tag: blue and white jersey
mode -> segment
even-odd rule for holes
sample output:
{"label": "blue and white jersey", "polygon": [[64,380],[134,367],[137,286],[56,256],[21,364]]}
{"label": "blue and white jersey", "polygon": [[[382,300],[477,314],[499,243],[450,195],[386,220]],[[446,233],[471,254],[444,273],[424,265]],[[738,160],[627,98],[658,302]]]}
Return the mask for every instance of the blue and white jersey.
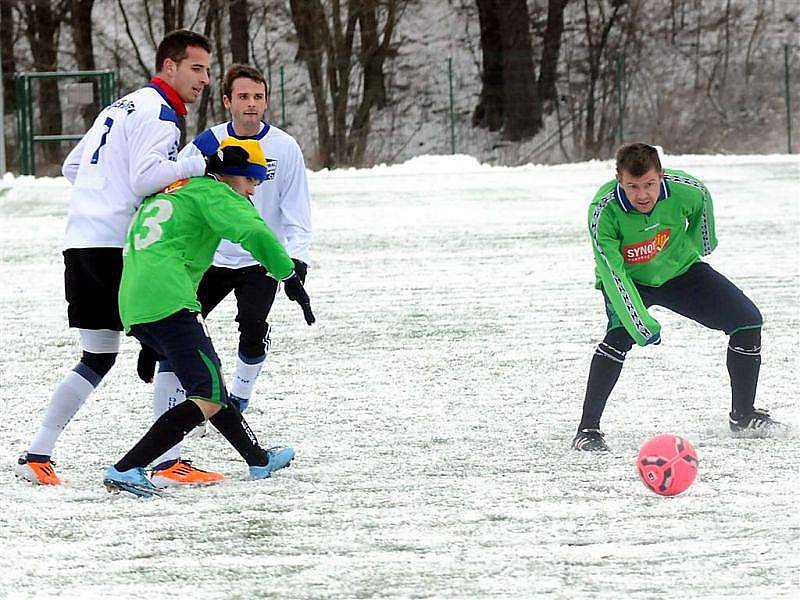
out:
{"label": "blue and white jersey", "polygon": [[[251,138],[259,141],[267,162],[267,178],[257,188],[251,200],[261,216],[280,241],[291,257],[309,264],[311,234],[310,201],[304,159],[299,146],[293,137],[275,126],[264,123],[259,133]],[[231,121],[215,126],[201,133],[179,153],[179,158],[215,153],[223,139],[230,136],[243,138],[235,135]],[[218,267],[241,268],[258,264],[256,260],[238,244],[223,239],[215,255],[213,264]]]}
{"label": "blue and white jersey", "polygon": [[157,192],[176,180],[204,174],[205,163],[201,156],[176,162],[179,147],[180,133],[177,113],[155,85],[151,84],[121,98],[101,111],[89,130],[67,157],[62,167],[62,173],[72,184],[64,248],[124,247],[127,230],[132,217],[144,197]]}

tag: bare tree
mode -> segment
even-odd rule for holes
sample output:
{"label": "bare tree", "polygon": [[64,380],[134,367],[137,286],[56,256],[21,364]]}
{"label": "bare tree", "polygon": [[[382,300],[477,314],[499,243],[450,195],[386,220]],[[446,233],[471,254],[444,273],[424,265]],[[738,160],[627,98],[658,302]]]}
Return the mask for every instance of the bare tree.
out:
{"label": "bare tree", "polygon": [[482,84],[479,101],[473,113],[472,120],[473,126],[485,127],[492,131],[497,131],[502,127],[504,119],[503,92],[503,65],[502,60],[503,48],[499,17],[497,13],[495,0],[477,0],[479,15],[481,51],[482,51]]}
{"label": "bare tree", "polygon": [[[209,107],[213,108],[213,104],[211,96],[212,86],[209,85],[204,88],[199,105],[197,125],[198,132],[201,132],[207,128],[208,116]],[[209,4],[204,25],[203,33],[209,38],[211,34],[215,29],[219,33],[220,27],[219,21],[220,15],[218,0],[209,0]]]}
{"label": "bare tree", "polygon": [[[33,59],[33,68],[37,71],[56,71],[58,67],[58,38],[61,24],[68,7],[68,0],[35,0],[24,3],[25,29]],[[40,132],[44,134],[59,134],[62,130],[62,117],[60,95],[57,79],[42,79],[39,86],[38,102],[40,126]],[[44,147],[44,155],[47,161],[52,163],[60,162],[61,156],[59,146],[47,143]]]}
{"label": "bare tree", "polygon": [[16,62],[14,52],[14,40],[15,34],[13,13],[12,9],[14,2],[13,0],[5,1],[0,0],[0,46],[2,54],[2,64],[1,69],[4,80],[3,85],[4,92],[3,96],[4,104],[4,111],[7,113],[13,112],[16,106],[14,93],[13,78],[16,71]]}
{"label": "bare tree", "polygon": [[538,84],[538,91],[541,102],[548,104],[551,110],[557,100],[556,83],[558,62],[564,25],[564,12],[569,0],[548,0],[548,16],[543,38],[543,45]]}
{"label": "bare tree", "polygon": [[232,59],[234,63],[249,63],[249,16],[247,0],[229,0],[229,9],[230,39]]}
{"label": "bare tree", "polygon": [[588,59],[588,87],[586,93],[584,131],[583,135],[585,154],[587,158],[597,156],[601,149],[604,139],[608,134],[608,128],[598,127],[596,121],[598,114],[597,106],[598,98],[598,87],[601,77],[601,67],[609,41],[609,37],[612,29],[617,22],[620,11],[626,3],[626,0],[611,0],[611,11],[609,15],[605,14],[605,0],[598,0],[598,14],[592,14],[589,4],[590,0],[584,0],[585,28]]}
{"label": "bare tree", "polygon": [[[316,110],[319,139],[319,159],[324,168],[345,164],[361,164],[364,159],[371,109],[386,101],[386,91],[382,64],[391,54],[391,38],[401,11],[401,0],[344,0],[331,0],[329,15],[321,0],[291,0],[290,5],[299,45],[298,58],[306,63]],[[362,69],[362,82],[358,107],[353,113],[350,109],[350,100],[354,93],[354,70],[358,64]],[[360,44],[355,44],[357,27],[360,31]],[[351,126],[346,125],[352,112]],[[382,22],[382,34],[377,33]]]}
{"label": "bare tree", "polygon": [[[166,33],[183,27],[184,19],[184,0],[162,0],[163,9],[164,31]],[[148,4],[145,0],[145,6]]]}
{"label": "bare tree", "polygon": [[497,129],[498,122],[502,123],[503,138],[515,141],[533,137],[542,126],[541,105],[537,89],[530,29],[530,18],[526,0],[477,0],[481,25],[481,40],[488,45],[483,51],[484,60],[483,91],[478,105],[473,116],[473,123],[487,126],[492,130]]}
{"label": "bare tree", "polygon": [[[144,78],[149,80],[152,76],[152,73],[150,69],[145,63],[141,55],[138,44],[134,36],[126,10],[122,0],[117,0],[117,4],[121,14],[127,36],[130,42],[136,58],[140,71]],[[152,31],[149,26],[149,12],[148,14],[148,28],[152,36]],[[144,6],[148,6],[146,2]]]}
{"label": "bare tree", "polygon": [[362,164],[365,158],[366,146],[370,128],[370,114],[373,107],[383,109],[387,104],[387,92],[383,67],[386,59],[392,52],[390,46],[393,30],[397,20],[396,3],[390,2],[387,6],[386,23],[382,40],[378,31],[377,9],[379,4],[378,0],[362,0],[362,9],[358,15],[361,38],[361,49],[360,58],[363,82],[361,99],[353,117],[348,144],[348,152],[353,163]]}
{"label": "bare tree", "polygon": [[[75,51],[75,55],[78,69],[88,71],[96,70],[93,44],[92,11],[94,0],[71,0],[70,7],[70,23]],[[84,123],[85,129],[89,130],[96,114],[97,105],[99,98],[97,86],[94,86],[94,104],[84,105],[81,109],[81,113]]]}

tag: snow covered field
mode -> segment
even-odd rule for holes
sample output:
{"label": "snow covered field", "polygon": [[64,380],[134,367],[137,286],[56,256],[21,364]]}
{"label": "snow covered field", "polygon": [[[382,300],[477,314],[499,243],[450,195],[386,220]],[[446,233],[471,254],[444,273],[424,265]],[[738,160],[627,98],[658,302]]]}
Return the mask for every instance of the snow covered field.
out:
{"label": "snow covered field", "polygon": [[[64,179],[5,179],[0,205],[0,400],[5,415],[0,430],[0,598],[567,598],[791,598],[800,583],[797,434],[781,440],[732,440],[727,433],[729,388],[724,361],[726,338],[656,307],[664,341],[660,347],[633,348],[603,422],[611,454],[586,456],[568,449],[579,415],[591,354],[606,325],[600,295],[593,288],[592,258],[584,221],[588,204],[598,185],[613,176],[611,162],[515,169],[482,167],[468,157],[422,157],[400,166],[311,174],[315,234],[308,288],[319,323],[309,329],[296,306],[281,298],[273,312],[273,348],[247,415],[263,444],[290,444],[299,455],[293,467],[264,482],[247,482],[245,465],[216,433],[186,443],[184,455],[229,477],[217,487],[173,491],[151,502],[107,493],[101,483],[103,469],[122,455],[151,424],[150,389],[135,377],[136,343],[125,339],[117,365],[63,435],[54,456],[65,486],[39,489],[15,480],[12,464],[34,433],[53,388],[80,355],[76,337],[66,326],[60,247],[68,190]],[[720,246],[708,261],[748,292],[766,316],[759,404],[798,428],[800,313],[800,161],[795,157],[689,157],[666,160],[706,181],[714,198]],[[662,431],[682,434],[693,442],[700,458],[699,479],[686,494],[669,500],[652,495],[637,479],[633,463],[641,442]],[[208,319],[218,352],[231,371],[237,338],[232,297]]]}

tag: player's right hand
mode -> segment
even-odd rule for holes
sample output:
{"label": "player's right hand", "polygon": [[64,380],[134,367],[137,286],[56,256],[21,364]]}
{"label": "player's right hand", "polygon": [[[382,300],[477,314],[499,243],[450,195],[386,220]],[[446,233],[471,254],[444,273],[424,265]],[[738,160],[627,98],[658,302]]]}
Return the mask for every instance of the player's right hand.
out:
{"label": "player's right hand", "polygon": [[155,369],[159,356],[153,349],[143,344],[142,343],[137,362],[137,375],[146,383],[151,383],[154,377]]}
{"label": "player's right hand", "polygon": [[312,325],[315,321],[314,315],[311,309],[309,296],[305,290],[302,281],[296,272],[292,272],[290,276],[283,280],[284,288],[285,293],[289,299],[298,303],[301,307],[303,311],[305,319],[308,325]]}

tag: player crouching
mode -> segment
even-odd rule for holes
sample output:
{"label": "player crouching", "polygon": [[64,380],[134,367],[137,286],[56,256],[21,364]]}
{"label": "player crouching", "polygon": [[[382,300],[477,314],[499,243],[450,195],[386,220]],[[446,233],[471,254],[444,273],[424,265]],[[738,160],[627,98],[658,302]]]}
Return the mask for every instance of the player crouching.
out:
{"label": "player crouching", "polygon": [[215,250],[223,238],[241,244],[277,279],[283,281],[286,296],[300,304],[309,325],[315,321],[307,294],[294,269],[294,263],[247,198],[266,177],[266,159],[257,142],[229,137],[223,141],[218,152],[208,159],[208,176],[178,181],[163,192],[145,199],[131,225],[124,254],[119,299],[120,313],[125,331],[153,350],[171,366],[186,392],[186,400],[164,413],[137,444],[118,462],[105,471],[104,482],[109,491],[123,490],[146,498],[159,492],[145,472],[144,467],[183,439],[186,434],[207,419],[214,425],[246,461],[252,479],[261,479],[289,465],[295,454],[291,448],[262,448],[235,405],[229,401],[218,358],[201,316],[196,291],[202,275],[211,264]]}
{"label": "player crouching", "polygon": [[731,380],[732,398],[729,426],[734,436],[769,437],[787,432],[788,427],[773,420],[767,411],[754,408],[760,362],[762,315],[752,301],[735,285],[700,259],[713,251],[717,244],[711,198],[704,184],[687,173],[662,167],[656,148],[640,142],[621,146],[616,155],[617,177],[601,187],[590,206],[588,220],[596,267],[596,287],[602,291],[608,323],[605,337],[596,349],[591,364],[581,420],[572,443],[573,449],[587,451],[608,451],[600,425],[605,405],[620,375],[627,353],[635,343],[641,346],[659,345],[661,325],[647,312],[650,305],[662,306],[712,329],[728,334],[727,367]]}

